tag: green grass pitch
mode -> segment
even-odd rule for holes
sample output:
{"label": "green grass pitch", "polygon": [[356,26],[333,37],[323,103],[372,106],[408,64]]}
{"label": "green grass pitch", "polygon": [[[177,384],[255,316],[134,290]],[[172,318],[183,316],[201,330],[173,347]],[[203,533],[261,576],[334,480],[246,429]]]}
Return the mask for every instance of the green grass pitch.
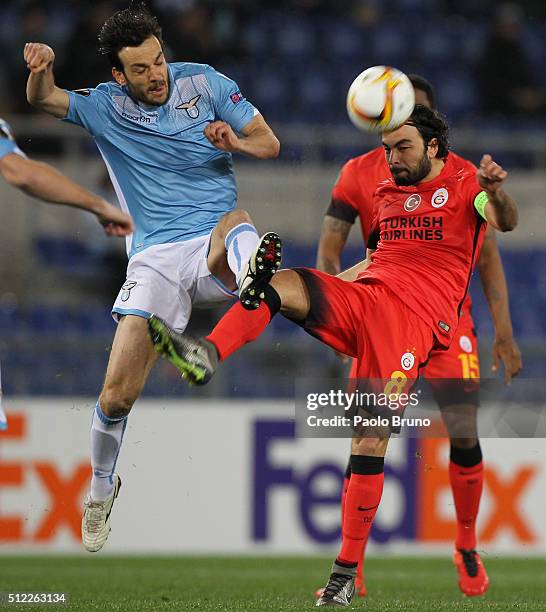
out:
{"label": "green grass pitch", "polygon": [[[324,584],[332,559],[323,557],[119,557],[97,555],[71,557],[55,556],[41,557],[33,556],[0,558],[0,591],[39,592],[64,591],[70,593],[70,600],[66,605],[41,604],[0,606],[7,610],[57,610],[90,612],[94,610],[131,611],[191,610],[212,611],[258,611],[310,610],[314,607],[313,591]],[[350,609],[387,612],[408,610],[414,612],[429,611],[490,610],[546,610],[546,559],[492,558],[483,556],[492,583],[489,592],[483,598],[464,598],[457,589],[455,569],[449,558],[369,558],[367,570],[368,597],[364,599],[355,598]]]}

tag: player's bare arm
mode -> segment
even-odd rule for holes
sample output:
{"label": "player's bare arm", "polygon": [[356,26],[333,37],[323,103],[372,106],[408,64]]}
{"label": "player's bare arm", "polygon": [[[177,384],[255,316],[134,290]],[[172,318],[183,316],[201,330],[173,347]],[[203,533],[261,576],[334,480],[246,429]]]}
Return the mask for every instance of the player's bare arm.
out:
{"label": "player's bare arm", "polygon": [[242,133],[243,137],[239,137],[234,131],[229,124],[223,121],[214,121],[205,127],[204,134],[212,145],[221,150],[233,153],[239,153],[260,159],[268,159],[275,158],[279,155],[280,149],[280,144],[272,130],[266,122],[262,115],[258,114],[242,129]]}
{"label": "player's bare arm", "polygon": [[316,267],[320,270],[333,275],[338,275],[341,271],[341,266],[340,264],[341,254],[346,244],[352,225],[348,222],[329,215],[324,216],[318,248]]}
{"label": "player's bare arm", "polygon": [[375,250],[376,249],[367,249],[367,254],[366,259],[346,270],[337,275],[337,277],[349,282],[352,282],[356,280],[359,274],[363,272],[371,263],[371,257]]}
{"label": "player's bare arm", "polygon": [[512,230],[516,227],[518,220],[517,206],[513,199],[504,191],[503,186],[508,174],[501,166],[494,161],[490,155],[484,155],[481,160],[477,175],[478,180],[481,186],[487,194],[488,201],[485,207],[485,215],[488,222],[496,229],[503,232]]}
{"label": "player's bare arm", "polygon": [[497,371],[501,360],[504,365],[504,380],[507,385],[522,369],[522,357],[518,346],[513,336],[512,324],[510,315],[508,290],[502,262],[496,241],[495,231],[488,227],[478,263],[480,278],[492,317],[495,329],[495,338],[493,346],[493,361],[492,370]]}
{"label": "player's bare arm", "polygon": [[12,152],[0,159],[0,173],[6,181],[30,195],[51,203],[73,206],[93,213],[108,235],[117,236],[125,236],[133,231],[133,226],[131,218],[120,210],[107,202],[102,198],[84,188],[67,177],[48,164],[34,161]]}
{"label": "player's bare arm", "polygon": [[33,106],[58,118],[66,117],[69,107],[69,97],[67,92],[55,85],[53,70],[55,55],[52,48],[45,44],[32,42],[25,45],[23,56],[30,72],[27,84],[27,100]]}

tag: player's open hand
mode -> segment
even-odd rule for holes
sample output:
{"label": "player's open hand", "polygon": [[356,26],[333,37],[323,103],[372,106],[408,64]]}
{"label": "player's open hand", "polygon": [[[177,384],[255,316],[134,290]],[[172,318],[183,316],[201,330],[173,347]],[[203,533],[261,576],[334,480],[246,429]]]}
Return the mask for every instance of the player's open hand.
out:
{"label": "player's open hand", "polygon": [[231,152],[237,152],[239,149],[239,144],[240,140],[228,123],[221,121],[216,121],[207,125],[204,131],[206,137],[212,145],[221,150]]}
{"label": "player's open hand", "polygon": [[490,155],[486,154],[482,158],[480,162],[480,166],[477,172],[477,177],[480,184],[483,189],[491,193],[493,193],[502,187],[503,181],[507,178],[508,174],[501,166],[494,161]]}
{"label": "player's open hand", "polygon": [[125,236],[133,232],[134,230],[133,222],[130,216],[120,210],[114,206],[104,201],[100,210],[97,214],[97,218],[99,222],[104,228],[105,233],[110,236]]}
{"label": "player's open hand", "polygon": [[46,70],[54,62],[55,56],[53,49],[48,45],[40,43],[26,43],[24,49],[24,59],[28,68],[33,74],[37,74]]}
{"label": "player's open hand", "polygon": [[519,348],[513,337],[504,338],[500,337],[496,337],[493,346],[493,358],[492,371],[497,372],[499,368],[499,362],[502,361],[504,365],[504,381],[506,385],[510,384],[512,378],[518,375],[522,368],[522,356]]}

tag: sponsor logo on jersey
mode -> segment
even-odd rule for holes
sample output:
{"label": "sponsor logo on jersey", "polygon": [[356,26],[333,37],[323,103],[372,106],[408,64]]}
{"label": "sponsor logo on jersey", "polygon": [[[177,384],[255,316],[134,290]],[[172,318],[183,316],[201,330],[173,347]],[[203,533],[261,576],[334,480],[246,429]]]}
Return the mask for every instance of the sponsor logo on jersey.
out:
{"label": "sponsor logo on jersey", "polygon": [[421,202],[421,196],[418,194],[411,194],[406,200],[403,207],[406,212],[412,212],[418,208]]}
{"label": "sponsor logo on jersey", "polygon": [[449,198],[449,194],[446,188],[438,188],[434,193],[431,200],[431,203],[434,208],[439,208],[445,205]]}
{"label": "sponsor logo on jersey", "polygon": [[460,347],[463,351],[467,353],[471,353],[473,349],[472,342],[468,336],[464,335],[460,337],[459,342]]}
{"label": "sponsor logo on jersey", "polygon": [[79,95],[87,97],[90,96],[90,92],[91,93],[89,89],[78,89],[73,92]]}
{"label": "sponsor logo on jersey", "polygon": [[407,352],[402,355],[401,360],[401,367],[406,371],[408,371],[412,369],[415,363],[415,357],[411,352]]}
{"label": "sponsor logo on jersey", "polygon": [[438,321],[438,327],[447,333],[450,331],[450,326],[446,323],[442,321]]}
{"label": "sponsor logo on jersey", "polygon": [[130,280],[126,281],[122,287],[121,293],[120,297],[121,301],[125,302],[129,300],[131,290],[137,285],[137,281],[128,281]]}
{"label": "sponsor logo on jersey", "polygon": [[125,112],[120,113],[123,117],[135,122],[142,123],[152,123],[152,118],[149,117],[145,115],[131,115]]}
{"label": "sponsor logo on jersey", "polygon": [[113,95],[112,98],[116,112],[124,118],[136,123],[143,124],[157,124],[158,120],[158,111],[146,113],[142,111],[142,110],[135,102],[125,95]]}
{"label": "sponsor logo on jersey", "polygon": [[190,118],[195,119],[199,117],[199,109],[197,103],[201,97],[201,94],[194,97],[187,102],[182,103],[175,107],[176,109],[181,110],[185,110],[187,114]]}
{"label": "sponsor logo on jersey", "polygon": [[380,220],[381,228],[380,240],[413,240],[438,241],[444,239],[443,226],[444,219],[439,216],[397,216]]}

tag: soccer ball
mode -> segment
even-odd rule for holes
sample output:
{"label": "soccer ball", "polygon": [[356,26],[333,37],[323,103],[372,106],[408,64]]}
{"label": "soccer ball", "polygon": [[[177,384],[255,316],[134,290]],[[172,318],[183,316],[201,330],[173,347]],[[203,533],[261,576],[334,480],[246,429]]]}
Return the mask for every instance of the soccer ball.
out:
{"label": "soccer ball", "polygon": [[383,66],[374,66],[360,73],[350,86],[347,96],[347,111],[350,119],[355,126],[363,131],[372,132],[392,131],[401,126],[409,117],[414,109],[415,101],[414,89],[408,77],[402,72],[394,68]]}

